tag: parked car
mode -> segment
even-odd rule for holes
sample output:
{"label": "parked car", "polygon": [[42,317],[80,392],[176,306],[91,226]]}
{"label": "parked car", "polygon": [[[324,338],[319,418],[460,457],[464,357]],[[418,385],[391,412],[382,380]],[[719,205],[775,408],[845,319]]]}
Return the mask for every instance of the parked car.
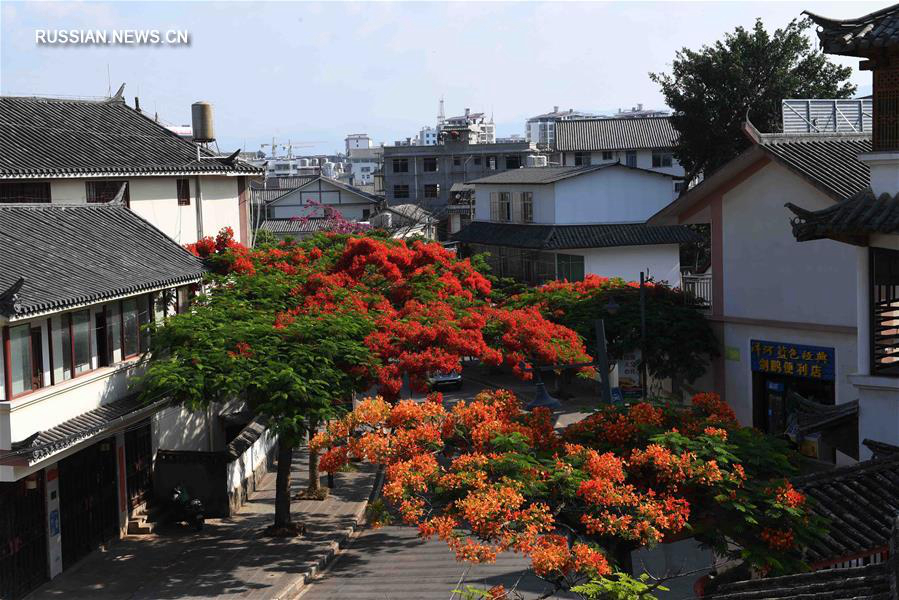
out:
{"label": "parked car", "polygon": [[430,373],[428,376],[429,387],[433,389],[446,388],[461,389],[462,385],[462,376],[460,372],[456,371],[446,372]]}

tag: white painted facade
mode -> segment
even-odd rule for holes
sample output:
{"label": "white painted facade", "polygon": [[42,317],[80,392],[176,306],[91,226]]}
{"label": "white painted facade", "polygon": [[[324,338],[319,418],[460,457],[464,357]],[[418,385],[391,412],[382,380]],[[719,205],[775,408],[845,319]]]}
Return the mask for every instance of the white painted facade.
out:
{"label": "white painted facade", "polygon": [[475,220],[490,221],[490,192],[511,192],[516,199],[521,192],[531,192],[533,196],[533,224],[558,224],[633,223],[645,221],[672,201],[671,178],[660,174],[617,166],[611,166],[607,168],[565,179],[549,184],[475,184]]}
{"label": "white painted facade", "polygon": [[[246,243],[250,242],[241,237],[241,223],[248,224],[249,214],[244,214],[249,208],[249,201],[241,202],[238,177],[216,176],[184,177],[122,177],[128,181],[131,210],[145,219],[179,243],[184,244],[196,242],[199,237],[214,236],[224,227],[232,227],[236,240]],[[94,179],[52,179],[51,184],[51,203],[85,203],[87,199],[87,182]],[[177,179],[187,179],[190,187],[190,205],[179,205],[177,194]],[[197,184],[199,180],[202,211],[201,216],[197,210]],[[198,229],[198,215],[202,221],[202,230]]]}
{"label": "white painted facade", "polygon": [[[834,200],[789,169],[775,162],[769,162],[720,195],[721,271],[712,275],[721,290],[719,305],[713,305],[711,320],[718,325],[724,357],[720,362],[719,380],[725,387],[720,390],[742,424],[753,425],[758,416],[754,406],[753,373],[751,367],[750,340],[759,340],[833,348],[835,361],[834,396],[837,403],[852,401],[858,396],[850,383],[850,375],[855,372],[857,363],[855,270],[856,255],[852,247],[823,240],[797,244],[790,225],[791,214],[784,206],[786,200],[814,211],[833,205]],[[713,254],[720,249],[715,248],[715,219],[711,206],[706,206],[680,223],[713,223]],[[714,384],[710,375],[696,386],[711,390]]]}
{"label": "white painted facade", "polygon": [[367,221],[369,217],[377,212],[378,202],[370,196],[357,192],[346,186],[336,184],[325,179],[312,181],[277,198],[267,205],[267,219],[283,219],[308,217],[313,218],[323,218],[327,209],[336,209],[346,220]]}
{"label": "white painted facade", "polygon": [[605,277],[619,277],[629,281],[639,281],[641,271],[657,282],[665,282],[674,287],[680,286],[681,280],[680,261],[680,249],[678,244],[662,244],[658,245],[628,246],[579,250],[577,249],[565,250],[564,254],[585,256],[585,272]]}
{"label": "white painted facade", "polygon": [[[644,149],[637,150],[621,150],[578,152],[562,152],[562,164],[568,166],[620,162],[621,164],[656,171],[677,177],[682,177],[686,174],[683,168],[674,156],[671,149],[660,150]],[[590,162],[584,162],[586,158]]]}

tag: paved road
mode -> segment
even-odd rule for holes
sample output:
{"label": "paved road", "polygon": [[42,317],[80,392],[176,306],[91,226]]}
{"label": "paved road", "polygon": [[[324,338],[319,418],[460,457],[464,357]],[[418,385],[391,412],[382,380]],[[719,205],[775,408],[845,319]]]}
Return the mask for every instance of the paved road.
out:
{"label": "paved road", "polygon": [[[260,488],[233,518],[225,519],[208,519],[203,531],[198,533],[180,525],[166,525],[155,535],[129,536],[111,544],[107,550],[95,552],[32,594],[29,599],[111,599],[150,600],[222,598],[248,600],[265,600],[295,596],[301,583],[300,575],[324,556],[330,543],[355,523],[355,514],[368,498],[374,478],[374,468],[365,464],[359,471],[337,473],[337,486],[325,501],[293,501],[291,507],[294,519],[306,523],[307,535],[290,539],[277,539],[260,536],[262,530],[270,524],[274,510],[274,473],[267,473]],[[306,452],[297,450],[294,457],[292,487],[295,493],[306,486]]]}
{"label": "paved road", "polygon": [[[508,553],[499,557],[496,563],[491,565],[469,565],[457,562],[445,543],[435,540],[426,542],[417,537],[417,529],[403,526],[389,526],[379,529],[367,529],[345,550],[341,553],[328,571],[306,588],[299,598],[303,600],[444,600],[461,598],[452,591],[469,584],[482,588],[503,584],[508,589],[518,582],[517,588],[527,600],[537,598],[550,589],[549,585],[526,571],[528,562],[520,556]],[[554,598],[577,598],[573,595],[558,595]]]}

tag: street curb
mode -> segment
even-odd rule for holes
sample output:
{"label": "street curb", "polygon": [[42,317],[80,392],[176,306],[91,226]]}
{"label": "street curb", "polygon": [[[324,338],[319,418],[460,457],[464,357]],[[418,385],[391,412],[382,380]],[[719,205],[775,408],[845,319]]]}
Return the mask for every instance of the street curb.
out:
{"label": "street curb", "polygon": [[366,512],[369,504],[379,497],[384,478],[384,470],[383,465],[379,465],[369,497],[354,514],[353,524],[342,531],[337,539],[331,540],[324,555],[310,567],[297,575],[295,580],[283,591],[274,597],[275,600],[290,600],[298,597],[307,583],[325,568],[334,558],[341,549],[345,547],[354,534],[366,524]]}

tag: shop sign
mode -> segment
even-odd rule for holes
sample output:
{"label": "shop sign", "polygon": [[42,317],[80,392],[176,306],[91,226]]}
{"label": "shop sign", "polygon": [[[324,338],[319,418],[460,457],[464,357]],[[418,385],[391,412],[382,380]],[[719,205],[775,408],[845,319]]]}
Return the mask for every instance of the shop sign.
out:
{"label": "shop sign", "polygon": [[833,381],[835,377],[835,352],[834,348],[758,340],[750,340],[751,371],[827,381]]}
{"label": "shop sign", "polygon": [[634,351],[624,355],[622,359],[617,362],[618,372],[618,386],[624,401],[638,400],[642,398],[641,372],[640,367],[641,359],[641,355],[639,351]]}

